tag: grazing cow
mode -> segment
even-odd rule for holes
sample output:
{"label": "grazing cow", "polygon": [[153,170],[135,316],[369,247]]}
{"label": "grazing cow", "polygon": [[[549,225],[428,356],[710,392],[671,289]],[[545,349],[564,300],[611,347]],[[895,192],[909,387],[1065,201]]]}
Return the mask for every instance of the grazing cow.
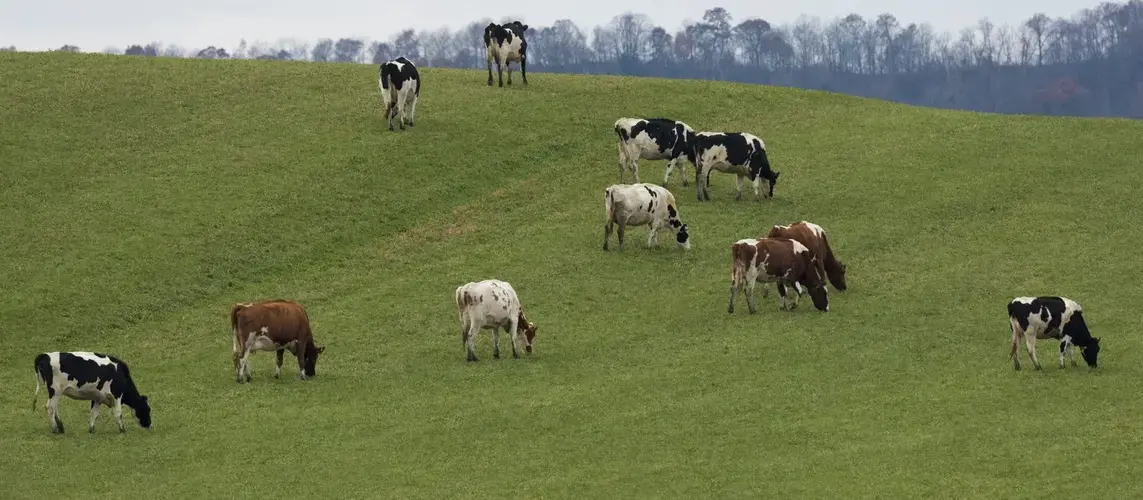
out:
{"label": "grazing cow", "polygon": [[1073,366],[1078,366],[1074,354],[1073,346],[1082,347],[1082,357],[1090,368],[1096,368],[1098,355],[1100,351],[1100,338],[1091,336],[1083,316],[1080,304],[1068,298],[1056,296],[1041,296],[1039,297],[1017,297],[1008,302],[1008,313],[1012,330],[1011,356],[1016,371],[1021,369],[1018,352],[1019,337],[1023,336],[1028,354],[1037,370],[1042,369],[1037,357],[1035,347],[1036,339],[1046,339],[1051,338],[1060,340],[1060,368],[1065,368],[1065,353],[1070,357]]}
{"label": "grazing cow", "polygon": [[780,310],[792,310],[797,307],[798,295],[793,293],[791,305],[787,306],[787,296],[786,287],[804,286],[808,291],[816,308],[826,313],[829,309],[825,278],[816,262],[817,256],[800,242],[786,238],[773,238],[751,239],[740,239],[732,245],[732,280],[729,299],[728,313],[733,313],[736,293],[744,287],[750,314],[756,311],[753,298],[753,290],[756,280],[761,279],[765,282],[777,282],[781,298]]}
{"label": "grazing cow", "polygon": [[[619,138],[619,183],[624,182],[624,170],[631,170],[636,183],[640,182],[638,172],[638,160],[669,160],[665,172],[663,186],[667,185],[670,174],[678,161],[684,158],[693,165],[695,160],[691,145],[696,132],[684,122],[663,118],[619,118],[613,126]],[[688,185],[685,173],[685,164],[679,163],[683,187]]]}
{"label": "grazing cow", "polygon": [[393,118],[399,115],[400,128],[404,131],[406,123],[410,126],[414,126],[415,109],[421,87],[421,82],[418,70],[412,62],[402,56],[380,65],[379,74],[379,83],[382,99],[385,105],[385,115],[390,131],[394,130],[393,125]]}
{"label": "grazing cow", "polygon": [[[796,240],[806,246],[816,255],[820,273],[827,277],[829,281],[837,290],[842,291],[847,289],[845,277],[847,266],[836,258],[829,244],[826,233],[819,225],[806,221],[800,221],[790,225],[773,225],[766,237],[774,238],[778,237]],[[764,287],[764,296],[768,294],[768,282]],[[796,287],[800,296],[804,292],[800,287]]]}
{"label": "grazing cow", "polygon": [[614,227],[618,226],[617,232],[620,250],[624,249],[625,226],[635,226],[650,225],[650,230],[647,246],[658,245],[658,231],[667,230],[675,233],[677,246],[683,249],[690,249],[690,243],[687,225],[682,223],[678,217],[675,198],[671,192],[660,186],[647,183],[615,184],[605,189],[605,205],[607,217],[603,250],[609,251],[609,239]]}
{"label": "grazing cow", "polygon": [[475,351],[475,338],[481,329],[493,329],[494,358],[500,359],[500,328],[511,335],[513,358],[519,358],[517,345],[518,331],[522,328],[525,350],[529,355],[533,351],[532,344],[538,328],[536,324],[528,321],[524,314],[521,303],[514,289],[509,283],[494,278],[477,282],[470,282],[457,287],[454,294],[460,317],[462,343],[467,349],[467,361],[478,361]]}
{"label": "grazing cow", "polygon": [[237,382],[242,383],[244,374],[246,382],[250,382],[252,377],[249,359],[254,351],[276,351],[276,368],[274,377],[279,379],[285,350],[289,350],[296,357],[299,367],[298,377],[303,380],[315,376],[318,357],[324,350],[324,346],[315,345],[307,313],[301,303],[285,300],[271,300],[258,303],[235,303],[230,314],[233,337],[233,359]]}
{"label": "grazing cow", "polygon": [[125,431],[122,415],[122,405],[131,407],[141,427],[149,430],[151,426],[151,410],[147,397],[140,394],[130,375],[127,364],[114,356],[91,352],[45,352],[37,355],[34,360],[36,383],[33,407],[38,396],[41,382],[45,387],[48,397],[46,407],[52,433],[64,433],[64,427],[59,417],[59,403],[62,395],[77,400],[90,400],[91,406],[89,432],[94,432],[101,404],[113,407],[120,434]]}
{"label": "grazing cow", "polygon": [[[740,201],[743,179],[748,178],[752,181],[756,199],[761,197],[772,198],[774,187],[780,173],[772,170],[763,141],[758,137],[748,133],[698,132],[695,136],[692,146],[696,164],[696,174],[697,196],[699,201],[709,201],[708,185],[711,170],[737,174],[737,186],[736,199]],[[764,194],[760,191],[760,184],[763,179],[769,180],[769,190]]]}
{"label": "grazing cow", "polygon": [[503,70],[508,69],[508,84],[512,85],[512,70],[510,64],[518,61],[524,85],[528,84],[526,75],[527,43],[524,34],[528,29],[528,25],[514,21],[503,25],[490,22],[485,28],[483,37],[486,48],[486,59],[488,70],[488,85],[491,86],[493,82],[492,73],[492,63],[494,59],[497,67],[499,86],[504,87]]}

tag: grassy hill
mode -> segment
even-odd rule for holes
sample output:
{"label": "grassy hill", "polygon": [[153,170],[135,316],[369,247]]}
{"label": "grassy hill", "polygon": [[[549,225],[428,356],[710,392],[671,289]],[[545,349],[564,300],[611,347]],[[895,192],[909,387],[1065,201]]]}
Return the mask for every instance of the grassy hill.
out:
{"label": "grassy hill", "polygon": [[[694,498],[824,497],[1125,498],[1142,494],[1143,433],[1136,280],[1140,273],[1143,124],[1129,121],[1002,116],[924,109],[826,93],[712,82],[533,74],[528,88],[488,88],[483,72],[426,68],[415,129],[386,131],[373,66],[0,52],[0,374],[0,475],[4,497],[145,498]],[[613,122],[618,116],[674,116],[701,130],[746,130],[764,137],[780,179],[774,200],[734,202],[734,176],[713,174],[710,204],[697,203],[693,186],[670,182],[694,241],[690,252],[645,248],[646,228],[630,229],[626,252],[603,253],[604,187],[619,180]],[[780,312],[775,292],[750,316],[742,298],[727,315],[731,242],[801,218],[822,224],[850,274],[848,292],[831,292],[831,311]],[[96,350],[122,356],[153,405],[155,429],[145,433],[126,409],[127,433],[120,436],[106,408],[93,435],[87,433],[88,404],[67,399],[60,404],[67,435],[50,435],[41,393],[33,413],[33,356],[46,350]],[[234,302],[278,297],[298,299],[309,309],[318,343],[327,346],[313,381],[300,382],[289,355],[280,381],[272,379],[273,354],[256,354],[252,385],[234,383],[227,312]],[[1014,295],[1063,294],[1079,301],[1103,347],[1099,369],[1058,369],[1055,344],[1040,342],[1041,372],[1011,370],[1005,303]],[[492,360],[489,333],[478,338],[479,363],[465,363],[452,293],[457,284],[490,277],[511,281],[539,329],[532,358]],[[660,183],[666,162],[643,162],[641,180]]]}

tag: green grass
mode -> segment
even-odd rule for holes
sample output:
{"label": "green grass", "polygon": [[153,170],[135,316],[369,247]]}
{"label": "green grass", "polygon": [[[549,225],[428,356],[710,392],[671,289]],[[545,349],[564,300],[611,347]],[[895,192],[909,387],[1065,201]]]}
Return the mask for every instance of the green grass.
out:
{"label": "green grass", "polygon": [[[390,133],[381,118],[374,66],[0,53],[0,380],[0,495],[4,498],[372,498],[1044,498],[1127,498],[1142,495],[1143,428],[1135,277],[1140,275],[1143,124],[1131,121],[1003,116],[926,109],[820,92],[723,83],[534,73],[529,88],[488,88],[483,72],[422,68],[425,83],[415,129]],[[646,228],[630,229],[626,252],[603,253],[603,189],[619,179],[613,123],[618,116],[674,116],[701,130],[746,130],[764,137],[780,179],[774,200],[734,202],[734,176],[713,174],[710,204],[697,203],[693,186],[670,182],[694,241],[690,252],[645,248]],[[849,271],[849,292],[831,292],[831,313],[818,313],[808,302],[789,314],[758,293],[759,313],[726,314],[731,242],[801,218],[822,224]],[[42,395],[32,412],[33,356],[47,350],[94,350],[121,355],[153,405],[155,429],[144,433],[126,409],[127,433],[119,436],[106,409],[91,436],[85,402],[61,402],[67,435],[50,435]],[[298,381],[289,355],[280,381],[272,379],[273,355],[254,355],[252,385],[234,383],[227,313],[234,301],[295,298],[309,309],[318,343],[328,346],[313,381]],[[1040,343],[1041,372],[1011,368],[1005,303],[1014,295],[1061,294],[1079,300],[1103,346],[1100,369],[1058,369],[1054,343]],[[512,282],[539,331],[531,358],[493,360],[488,332],[478,338],[479,363],[465,363],[452,291],[461,283],[492,276]],[[660,183],[665,162],[643,162],[641,180]]]}

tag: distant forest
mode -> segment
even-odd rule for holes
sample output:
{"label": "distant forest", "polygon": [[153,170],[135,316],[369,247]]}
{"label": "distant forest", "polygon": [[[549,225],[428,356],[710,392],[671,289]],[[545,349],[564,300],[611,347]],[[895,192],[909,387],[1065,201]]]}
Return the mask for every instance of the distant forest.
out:
{"label": "distant forest", "polygon": [[[566,18],[548,26],[531,26],[527,32],[529,72],[627,75],[720,80],[831,91],[926,106],[1002,113],[1143,118],[1143,0],[1131,0],[1125,3],[1104,3],[1057,20],[1037,12],[1018,26],[998,25],[984,19],[956,34],[938,33],[927,24],[903,23],[888,13],[869,19],[853,14],[826,22],[804,16],[793,24],[776,26],[760,18],[738,19],[720,6],[704,11],[702,19],[674,33],[654,24],[648,16],[629,12],[616,16],[606,25],[585,30]],[[485,18],[455,31],[445,28],[434,31],[403,30],[382,41],[357,38],[322,38],[313,43],[290,38],[271,42],[241,40],[236,47],[185,48],[156,42],[102,50],[107,53],[145,56],[295,60],[334,63],[380,63],[402,54],[422,67],[486,68],[482,32],[491,19]],[[60,51],[80,51],[79,46],[63,45]]]}

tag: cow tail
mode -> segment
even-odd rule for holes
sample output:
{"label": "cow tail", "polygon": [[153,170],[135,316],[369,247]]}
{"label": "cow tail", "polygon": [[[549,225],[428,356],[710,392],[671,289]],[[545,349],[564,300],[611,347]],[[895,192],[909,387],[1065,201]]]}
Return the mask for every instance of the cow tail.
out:
{"label": "cow tail", "polygon": [[35,358],[34,365],[34,372],[35,388],[32,405],[33,413],[35,410],[41,383],[43,384],[46,391],[48,382],[43,378],[41,367],[46,364],[50,365],[50,360],[47,354],[41,353]]}
{"label": "cow tail", "polygon": [[38,399],[38,395],[40,391],[41,379],[37,368],[34,375],[35,385],[35,390],[32,405],[32,409],[34,413],[36,407],[36,403]]}
{"label": "cow tail", "polygon": [[605,206],[607,214],[607,220],[610,222],[614,220],[614,194],[612,188],[608,187],[605,191]]}

